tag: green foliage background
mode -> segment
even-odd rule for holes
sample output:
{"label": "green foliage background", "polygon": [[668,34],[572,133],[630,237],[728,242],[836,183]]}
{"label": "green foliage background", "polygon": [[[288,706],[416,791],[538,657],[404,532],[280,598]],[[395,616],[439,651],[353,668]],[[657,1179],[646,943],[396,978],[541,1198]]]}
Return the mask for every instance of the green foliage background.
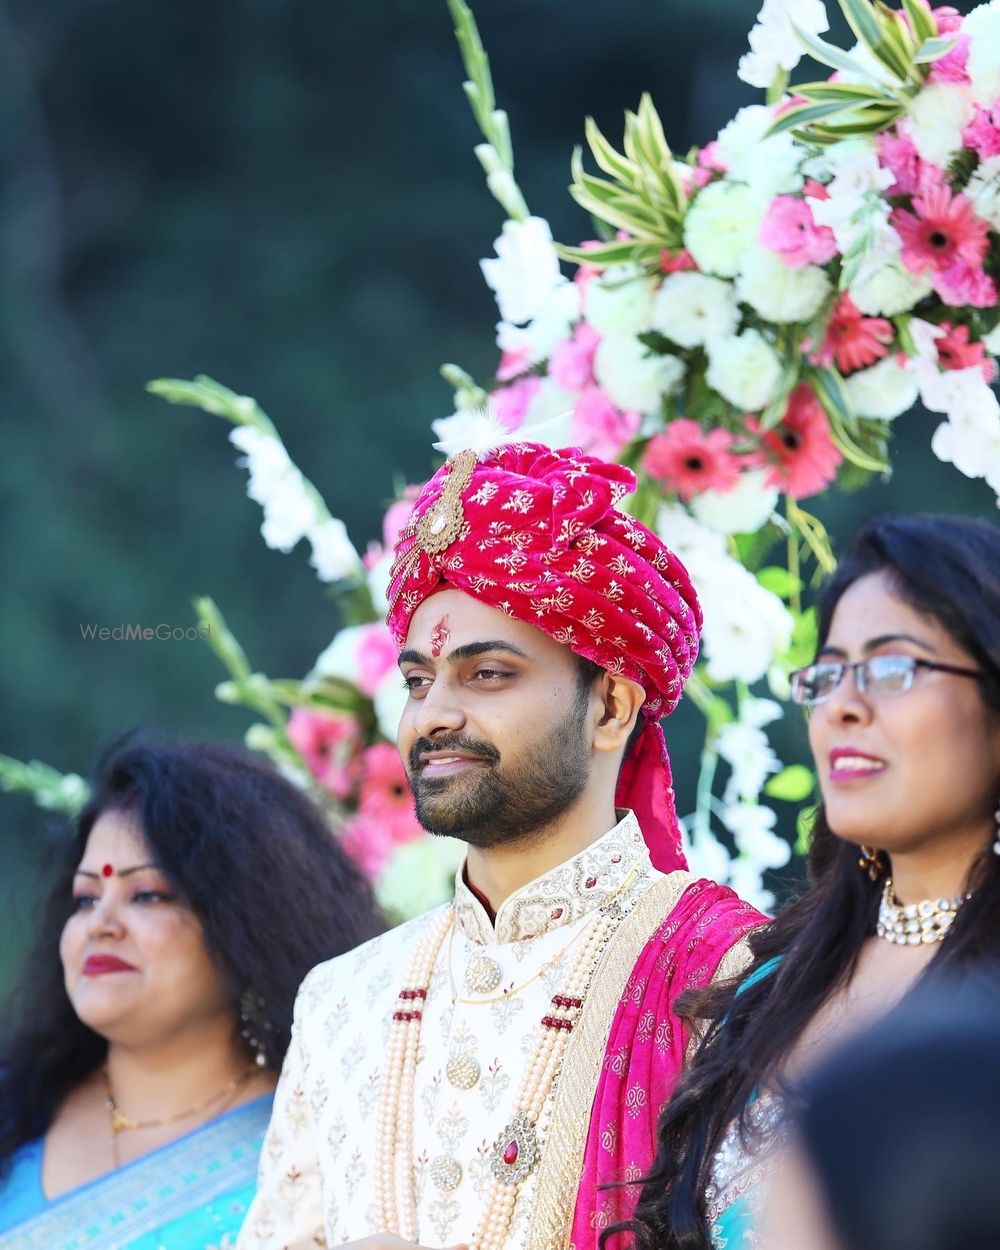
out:
{"label": "green foliage background", "polygon": [[[221,423],[143,394],[146,379],[204,372],[258,399],[279,425],[291,454],[320,487],[361,548],[375,534],[395,478],[420,481],[430,467],[430,421],[451,411],[438,363],[453,359],[484,379],[495,365],[495,306],[477,268],[502,223],[470,149],[479,140],[461,90],[462,72],[444,0],[304,3],[300,0],[180,0],[150,7],[117,0],[18,0],[0,4],[0,686],[0,752],[85,772],[99,748],[136,723],[240,741],[246,717],[213,701],[218,664],[202,642],[86,642],[80,624],[191,624],[191,597],[211,592],[256,665],[276,676],[304,673],[338,624],[301,551],[288,558],[266,550]],[[480,0],[475,6],[501,103],[510,113],[519,181],[532,210],[549,218],[560,240],[588,237],[588,222],[566,195],[570,153],[588,113],[612,136],[644,88],[652,93],[676,150],[708,139],[754,92],[734,76],[758,4],[723,0],[621,0],[615,5],[559,0]],[[996,514],[988,491],[931,458],[931,418],[918,412],[898,420],[893,481],[816,507],[837,538],[886,507]],[[54,824],[22,798],[0,798],[0,979],[32,926]],[[670,731],[682,808],[691,806],[700,723],[682,708]],[[791,719],[777,745],[786,760],[804,757]]]}

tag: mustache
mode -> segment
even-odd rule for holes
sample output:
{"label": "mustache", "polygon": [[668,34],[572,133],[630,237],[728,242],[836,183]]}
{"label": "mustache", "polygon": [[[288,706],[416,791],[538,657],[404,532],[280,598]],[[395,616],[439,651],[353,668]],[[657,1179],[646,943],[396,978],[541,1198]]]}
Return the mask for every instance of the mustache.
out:
{"label": "mustache", "polygon": [[409,754],[409,767],[411,775],[419,772],[425,766],[419,756],[431,752],[446,752],[453,751],[474,756],[494,765],[500,763],[500,753],[493,745],[483,740],[476,740],[457,733],[432,739],[420,738],[414,743]]}

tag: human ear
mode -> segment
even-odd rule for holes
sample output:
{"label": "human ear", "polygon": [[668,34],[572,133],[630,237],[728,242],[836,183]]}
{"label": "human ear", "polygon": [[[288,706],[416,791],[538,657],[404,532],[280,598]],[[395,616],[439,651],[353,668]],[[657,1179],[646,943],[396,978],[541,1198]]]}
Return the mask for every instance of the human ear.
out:
{"label": "human ear", "polygon": [[610,752],[623,750],[635,725],[645,698],[645,691],[637,682],[611,672],[605,672],[600,680],[597,691],[602,705],[600,717],[595,728],[593,744],[595,749]]}

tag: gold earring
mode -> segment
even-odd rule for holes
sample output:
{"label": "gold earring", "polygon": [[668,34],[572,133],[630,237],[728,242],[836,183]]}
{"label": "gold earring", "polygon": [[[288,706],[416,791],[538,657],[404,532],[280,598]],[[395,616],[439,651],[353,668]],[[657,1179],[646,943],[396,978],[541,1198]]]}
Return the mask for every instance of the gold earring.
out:
{"label": "gold earring", "polygon": [[870,880],[874,882],[878,879],[883,869],[882,856],[879,849],[862,844],[860,848],[860,855],[858,861],[858,867],[867,872]]}

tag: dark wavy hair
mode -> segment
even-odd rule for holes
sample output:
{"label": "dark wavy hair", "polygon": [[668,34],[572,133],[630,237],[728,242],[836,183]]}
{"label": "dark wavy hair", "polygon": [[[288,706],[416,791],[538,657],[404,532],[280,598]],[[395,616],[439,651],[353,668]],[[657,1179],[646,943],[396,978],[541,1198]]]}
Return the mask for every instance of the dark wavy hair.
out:
{"label": "dark wavy hair", "polygon": [[[776,971],[738,992],[735,983],[701,993],[690,1009],[707,1023],[704,1042],[660,1118],[657,1158],[643,1183],[634,1219],[608,1229],[601,1237],[602,1248],[614,1237],[630,1238],[640,1250],[711,1250],[703,1200],[713,1160],[728,1126],[739,1119],[746,1142],[754,1137],[746,1112],[757,1087],[777,1080],[781,1062],[830,993],[850,979],[865,940],[874,930],[882,885],[857,868],[858,848],[836,837],[820,807],[812,830],[808,890],[773,921],[750,936],[753,959],[748,975],[778,955],[782,960]],[[986,522],[955,516],[891,515],[868,522],[852,541],[823,595],[819,610],[819,637],[825,642],[836,606],[844,592],[859,579],[873,573],[885,573],[895,593],[916,610],[938,621],[972,657],[981,674],[978,683],[984,704],[1000,717],[1000,530]],[[921,981],[947,975],[950,983],[1000,972],[1000,859],[986,848],[973,869],[974,892],[936,952]]]}
{"label": "dark wavy hair", "polygon": [[253,1021],[270,1069],[279,1069],[289,1042],[294,996],[309,969],[382,932],[385,927],[365,878],[332,837],[325,819],[312,802],[259,755],[213,743],[152,741],[128,735],[111,746],[95,765],[91,797],[59,851],[50,896],[37,942],[8,1001],[0,1047],[0,1178],[20,1145],[45,1133],[67,1094],[104,1061],[108,1043],[76,1016],[66,992],[58,949],[60,934],[71,912],[71,883],[94,823],[105,811],[124,811],[133,816],[160,869],[202,923],[206,948],[228,991],[235,1023],[242,995],[249,990],[258,1000]]}

